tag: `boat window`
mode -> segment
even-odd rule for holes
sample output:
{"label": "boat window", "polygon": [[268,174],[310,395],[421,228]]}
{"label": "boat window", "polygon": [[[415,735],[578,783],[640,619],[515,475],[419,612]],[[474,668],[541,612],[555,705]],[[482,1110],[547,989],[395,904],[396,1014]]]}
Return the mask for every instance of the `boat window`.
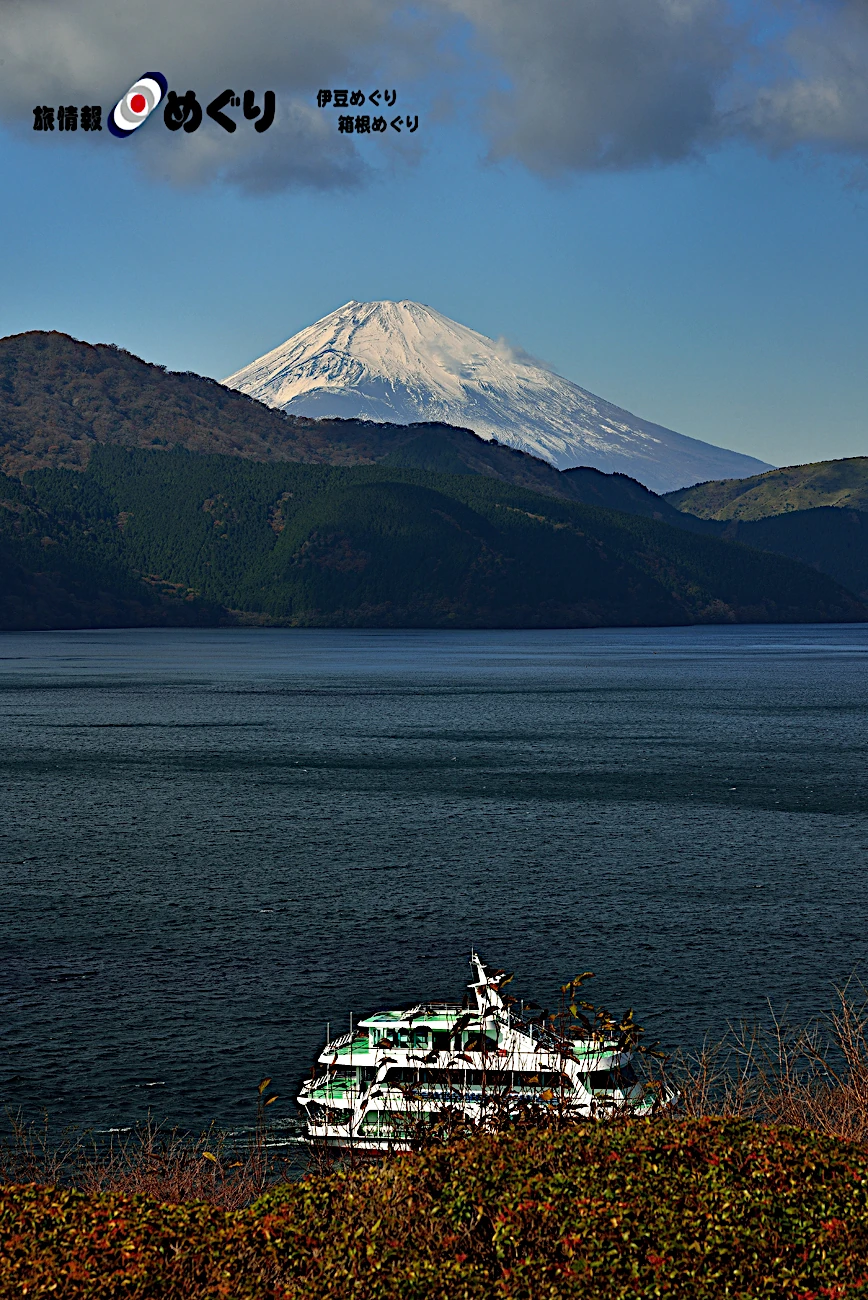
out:
{"label": "boat window", "polygon": [[367,1112],[360,1123],[358,1131],[363,1134],[367,1134],[394,1139],[398,1139],[412,1132],[414,1124],[421,1120],[431,1121],[432,1117],[430,1111],[420,1111],[418,1115],[408,1116],[402,1113],[376,1110]]}
{"label": "boat window", "polygon": [[450,1035],[448,1031],[438,1031],[434,1030],[432,1035],[433,1039],[433,1050],[446,1052],[450,1050],[451,1044],[450,1039]]}
{"label": "boat window", "polygon": [[333,1067],[329,1072],[329,1077],[333,1080],[355,1080],[357,1076],[357,1072],[355,1067],[350,1067],[341,1066]]}
{"label": "boat window", "polygon": [[429,1031],[428,1027],[417,1027],[411,1031],[410,1038],[410,1045],[415,1049],[426,1049],[429,1045]]}
{"label": "boat window", "polygon": [[490,1036],[481,1036],[478,1031],[470,1031],[463,1034],[464,1046],[467,1051],[482,1051],[489,1052],[496,1051],[498,1046],[497,1039]]}
{"label": "boat window", "polygon": [[513,1073],[513,1082],[515,1087],[521,1089],[550,1089],[558,1092],[563,1091],[572,1091],[573,1085],[568,1076],[550,1071],[517,1071]]}
{"label": "boat window", "polygon": [[415,1068],[395,1066],[388,1069],[382,1081],[388,1086],[416,1086],[426,1089],[435,1088],[447,1091],[460,1091],[469,1087],[475,1088],[484,1086],[492,1091],[509,1089],[511,1085],[511,1076],[509,1071],[467,1069],[462,1062],[449,1069],[426,1067]]}
{"label": "boat window", "polygon": [[624,1066],[607,1070],[590,1071],[584,1078],[585,1085],[591,1092],[604,1091],[626,1091],[636,1085],[639,1081],[634,1068],[630,1062]]}
{"label": "boat window", "polygon": [[388,1084],[408,1084],[416,1082],[418,1075],[417,1070],[411,1067],[403,1067],[393,1066],[388,1069],[384,1077],[384,1082]]}

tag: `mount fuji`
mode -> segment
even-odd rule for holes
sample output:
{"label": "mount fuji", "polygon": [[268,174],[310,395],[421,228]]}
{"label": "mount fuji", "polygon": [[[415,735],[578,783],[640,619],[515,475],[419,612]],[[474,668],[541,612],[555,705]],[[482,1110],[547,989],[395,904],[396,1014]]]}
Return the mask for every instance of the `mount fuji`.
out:
{"label": "mount fuji", "polygon": [[422,304],[409,301],[349,302],[221,382],[274,408],[309,417],[362,419],[397,424],[441,422],[471,429],[482,439],[498,441],[547,461],[559,469],[587,466],[629,476],[661,494],[711,479],[749,477],[772,467],[765,462],[682,435],[636,416],[588,392],[507,343],[492,340]]}

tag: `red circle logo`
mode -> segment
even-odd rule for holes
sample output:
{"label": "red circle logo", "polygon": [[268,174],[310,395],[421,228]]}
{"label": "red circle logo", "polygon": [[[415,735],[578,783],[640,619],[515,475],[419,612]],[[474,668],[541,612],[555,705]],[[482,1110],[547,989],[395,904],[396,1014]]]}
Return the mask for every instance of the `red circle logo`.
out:
{"label": "red circle logo", "polygon": [[133,112],[138,113],[144,112],[147,106],[147,102],[145,98],[142,94],[134,94],[130,101],[130,107]]}

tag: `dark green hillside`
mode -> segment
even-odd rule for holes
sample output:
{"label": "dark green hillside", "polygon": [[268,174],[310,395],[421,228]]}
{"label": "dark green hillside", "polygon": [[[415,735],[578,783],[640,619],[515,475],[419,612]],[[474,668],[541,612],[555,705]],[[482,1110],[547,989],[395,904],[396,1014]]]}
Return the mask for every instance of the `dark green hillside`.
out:
{"label": "dark green hillside", "polygon": [[673,507],[666,498],[655,493],[634,479],[619,473],[607,474],[590,467],[578,467],[560,472],[559,479],[565,490],[558,494],[585,503],[645,516],[698,532],[715,535],[716,531],[704,522]]}
{"label": "dark green hillside", "polygon": [[[851,595],[822,575],[786,559],[677,529],[652,519],[556,499],[478,475],[449,475],[381,466],[342,468],[284,462],[263,465],[241,457],[147,452],[95,446],[87,472],[48,468],[0,485],[0,539],[14,571],[42,582],[46,573],[57,574],[64,591],[73,581],[117,592],[119,599],[181,606],[188,620],[262,622],[282,625],[493,627],[648,625],[733,621],[862,621],[868,614]],[[0,589],[6,626],[46,626],[45,613],[29,616],[8,580]]]}
{"label": "dark green hillside", "polygon": [[90,563],[65,551],[27,552],[0,542],[0,627],[1,631],[170,626],[212,626],[223,620],[219,609],[197,598],[161,585],[152,587],[111,566]]}
{"label": "dark green hillside", "polygon": [[113,517],[98,514],[101,492],[80,475],[83,489],[80,495],[92,525],[84,527],[82,513],[47,510],[37,504],[34,494],[0,475],[0,630],[102,627],[213,625],[221,616],[220,608],[201,599],[186,587],[141,581],[126,562]]}
{"label": "dark green hillside", "polygon": [[868,512],[830,507],[820,507],[755,520],[735,521],[726,526],[723,537],[751,546],[790,556],[829,575],[863,599],[868,599]]}
{"label": "dark green hillside", "polygon": [[704,519],[725,520],[753,520],[770,516],[822,507],[829,507],[868,511],[868,457],[856,457],[783,468],[745,479],[712,481],[667,494],[665,500],[680,510]]}
{"label": "dark green hillside", "polygon": [[718,528],[717,536],[789,556],[829,575],[864,599],[868,593],[868,457],[858,457],[785,468],[747,479],[714,481],[668,494],[664,500],[684,512],[700,517],[708,528]]}
{"label": "dark green hillside", "polygon": [[[508,490],[485,493],[470,506],[459,491],[404,481],[384,481],[353,475],[355,480],[336,485],[293,516],[256,579],[265,581],[268,597],[255,603],[277,619],[292,615],[322,624],[400,626],[595,626],[618,621],[634,624],[684,622],[684,611],[679,602],[626,556],[606,553],[599,539],[571,525],[528,513],[528,507],[540,511],[540,498]],[[252,605],[256,595],[248,584],[244,595]]]}

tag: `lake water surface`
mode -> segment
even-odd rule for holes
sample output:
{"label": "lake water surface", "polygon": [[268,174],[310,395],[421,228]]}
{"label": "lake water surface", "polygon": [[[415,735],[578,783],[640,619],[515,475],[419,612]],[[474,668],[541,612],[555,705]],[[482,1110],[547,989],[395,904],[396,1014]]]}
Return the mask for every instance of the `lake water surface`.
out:
{"label": "lake water surface", "polygon": [[805,1017],[829,1004],[831,985],[868,968],[868,626],[525,632],[151,630],[0,635],[0,1101],[61,1122],[120,1127],[153,1112],[184,1125],[241,1124],[250,1116],[259,1077],[272,1075],[282,1116],[325,1033],[383,1005],[462,995],[471,944],[489,961],[516,970],[515,991],[551,1006],[559,984],[585,968],[597,972],[588,992],[615,1011],[634,1005],[638,1019],[670,1044],[690,1044],[772,1004]]}

